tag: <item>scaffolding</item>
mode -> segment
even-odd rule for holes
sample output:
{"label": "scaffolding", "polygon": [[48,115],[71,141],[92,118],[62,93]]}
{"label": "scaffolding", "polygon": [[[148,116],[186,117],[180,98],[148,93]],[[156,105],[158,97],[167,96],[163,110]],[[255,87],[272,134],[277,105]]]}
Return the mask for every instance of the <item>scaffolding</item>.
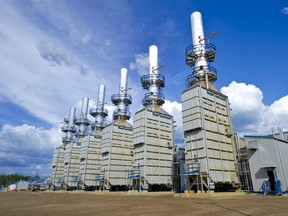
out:
{"label": "scaffolding", "polygon": [[110,186],[107,180],[106,178],[105,180],[105,171],[101,171],[101,173],[97,174],[96,175],[96,184],[100,186],[99,187],[98,189],[103,191],[104,190],[110,190]]}
{"label": "scaffolding", "polygon": [[127,170],[127,189],[129,190],[133,189],[131,190],[138,190],[139,193],[141,191],[141,187],[143,190],[143,185],[141,181],[140,171],[140,167],[136,168],[130,170]]}
{"label": "scaffolding", "polygon": [[201,191],[203,190],[202,177],[200,170],[200,162],[197,162],[189,161],[185,164],[184,169],[184,173],[186,177],[186,190],[193,190],[193,189],[196,185],[197,191],[198,192],[199,190],[199,177],[200,179],[200,185]]}
{"label": "scaffolding", "polygon": [[205,172],[201,172],[201,166],[199,161],[195,160],[196,161],[187,161],[185,165],[184,166],[184,174],[186,178],[186,182],[185,186],[186,186],[185,190],[190,191],[188,190],[193,190],[197,192],[200,192],[208,190],[209,191],[210,189],[213,190],[215,189],[215,185],[211,178],[209,174]]}

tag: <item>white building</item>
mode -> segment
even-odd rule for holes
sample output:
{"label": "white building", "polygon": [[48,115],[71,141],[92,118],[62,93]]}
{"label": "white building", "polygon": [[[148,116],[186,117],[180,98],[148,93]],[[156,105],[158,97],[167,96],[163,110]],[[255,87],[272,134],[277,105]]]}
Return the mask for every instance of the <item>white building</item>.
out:
{"label": "white building", "polygon": [[250,169],[250,173],[254,192],[258,192],[276,194],[280,194],[283,192],[287,192],[288,188],[288,159],[287,155],[288,149],[288,140],[283,137],[269,136],[250,136],[246,135],[248,136],[244,136],[245,141],[247,144],[247,156],[249,164]]}

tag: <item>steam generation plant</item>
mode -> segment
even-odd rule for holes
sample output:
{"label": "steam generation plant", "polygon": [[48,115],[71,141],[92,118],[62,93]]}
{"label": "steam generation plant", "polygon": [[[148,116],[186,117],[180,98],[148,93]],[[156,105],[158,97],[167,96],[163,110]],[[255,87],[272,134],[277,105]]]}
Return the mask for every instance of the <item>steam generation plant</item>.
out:
{"label": "steam generation plant", "polygon": [[216,46],[209,41],[217,32],[205,36],[203,28],[201,12],[195,12],[191,14],[192,45],[188,46],[185,51],[185,63],[192,69],[192,73],[186,77],[186,86],[181,95],[183,132],[184,136],[183,145],[174,145],[174,138],[175,122],[172,115],[162,108],[165,98],[162,90],[165,86],[165,77],[160,72],[163,67],[158,65],[158,47],[154,45],[149,46],[149,62],[147,74],[143,75],[139,81],[146,92],[142,101],[142,105],[132,116],[129,107],[132,103],[132,96],[127,92],[132,88],[128,88],[128,71],[125,67],[120,70],[119,88],[118,93],[111,96],[111,100],[115,107],[112,116],[112,121],[107,123],[108,111],[105,107],[106,85],[99,84],[96,107],[91,108],[88,114],[89,102],[89,97],[83,97],[81,110],[78,118],[76,118],[76,108],[72,106],[67,117],[64,118],[62,130],[63,134],[62,143],[55,149],[52,161],[51,186],[55,190],[86,190],[103,192],[116,191],[145,192],[164,191],[171,191],[189,196],[208,194],[214,192],[241,191],[252,193],[280,195],[288,192],[288,162],[284,155],[288,147],[288,132],[284,132],[281,128],[269,135],[261,136],[245,135],[241,139],[238,134],[233,132],[228,97],[217,90],[214,84],[218,76],[216,68],[211,66],[215,59],[216,53]]}

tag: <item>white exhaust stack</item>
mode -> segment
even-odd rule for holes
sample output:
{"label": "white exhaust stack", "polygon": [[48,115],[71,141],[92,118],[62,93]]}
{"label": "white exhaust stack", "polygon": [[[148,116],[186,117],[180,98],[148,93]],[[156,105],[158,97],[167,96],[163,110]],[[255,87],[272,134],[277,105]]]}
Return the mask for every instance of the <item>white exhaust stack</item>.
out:
{"label": "white exhaust stack", "polygon": [[158,50],[157,46],[153,45],[152,44],[149,48],[149,75],[143,75],[141,78],[142,87],[150,92],[145,94],[145,98],[142,101],[143,106],[152,105],[154,110],[154,105],[163,105],[165,101],[165,98],[161,91],[161,88],[165,86],[165,79],[163,75],[159,73],[158,60]]}
{"label": "white exhaust stack", "polygon": [[207,40],[217,32],[214,32],[210,35],[206,37],[204,35],[203,25],[202,20],[202,16],[200,12],[193,12],[190,17],[191,21],[192,39],[192,45],[186,48],[186,64],[193,68],[193,73],[186,78],[187,87],[189,87],[200,81],[205,81],[207,90],[209,87],[209,83],[214,83],[217,79],[217,70],[209,65],[209,62],[213,62],[215,58],[216,51],[216,47],[211,43]]}
{"label": "white exhaust stack", "polygon": [[201,77],[204,77],[204,72],[205,74],[204,68],[207,68],[208,64],[206,59],[205,56],[205,43],[202,19],[202,16],[200,12],[195,12],[191,14],[191,21],[192,35],[192,39],[194,47],[195,53],[196,54],[199,56],[195,63],[195,68],[197,72],[197,74],[201,74]]}
{"label": "white exhaust stack", "polygon": [[151,75],[156,74],[156,76],[159,72],[158,67],[158,50],[157,46],[153,45],[152,44],[149,48],[149,74]]}
{"label": "white exhaust stack", "polygon": [[87,118],[88,108],[89,102],[89,98],[88,97],[84,97],[82,100],[81,116],[81,117],[86,118]]}
{"label": "white exhaust stack", "polygon": [[102,130],[106,125],[105,118],[106,118],[108,114],[108,110],[104,108],[105,100],[105,96],[106,86],[102,84],[100,84],[98,88],[98,96],[97,101],[96,108],[91,108],[90,111],[90,116],[91,114],[94,118],[95,116],[95,120],[91,125],[92,132],[96,138],[97,134],[97,129]]}
{"label": "white exhaust stack", "polygon": [[74,136],[74,135],[76,132],[75,122],[75,118],[76,108],[71,106],[68,118],[64,118],[64,124],[65,124],[62,128],[62,130],[65,134],[62,139],[63,143],[66,144],[72,142],[73,142]]}
{"label": "white exhaust stack", "polygon": [[116,94],[112,95],[111,99],[114,105],[118,106],[118,109],[113,112],[113,119],[115,120],[119,118],[119,117],[124,120],[129,120],[131,116],[131,114],[129,110],[129,106],[128,105],[132,103],[132,99],[131,95],[127,94],[127,82],[128,72],[126,68],[122,68],[120,72],[120,79],[119,90],[119,94]]}
{"label": "white exhaust stack", "polygon": [[79,127],[77,132],[76,136],[81,137],[83,137],[88,134],[88,132],[87,128],[90,124],[90,120],[87,117],[89,101],[89,98],[87,97],[83,97],[82,102],[82,106],[80,116],[76,121],[76,125]]}
{"label": "white exhaust stack", "polygon": [[200,12],[194,12],[193,14],[192,12],[190,19],[191,17],[191,21],[192,37],[192,41],[194,46],[201,44],[203,44],[205,42],[204,39],[204,33],[203,29],[202,16]]}
{"label": "white exhaust stack", "polygon": [[100,84],[98,90],[98,95],[97,104],[97,108],[102,108],[104,107],[105,99],[106,86],[102,84]]}
{"label": "white exhaust stack", "polygon": [[75,118],[76,108],[75,107],[71,107],[70,109],[69,116],[69,127],[73,127],[75,124]]}
{"label": "white exhaust stack", "polygon": [[126,68],[122,68],[120,72],[120,81],[119,90],[119,94],[123,95],[126,94],[127,90],[127,74],[128,72]]}

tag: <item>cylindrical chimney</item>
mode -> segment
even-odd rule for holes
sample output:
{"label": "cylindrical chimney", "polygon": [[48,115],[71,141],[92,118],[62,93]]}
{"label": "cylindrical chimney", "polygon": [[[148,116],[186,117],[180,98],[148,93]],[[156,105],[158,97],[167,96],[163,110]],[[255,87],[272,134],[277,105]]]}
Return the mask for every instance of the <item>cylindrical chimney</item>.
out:
{"label": "cylindrical chimney", "polygon": [[192,12],[190,19],[191,17],[191,21],[192,37],[193,45],[195,46],[205,42],[204,39],[204,33],[203,29],[202,16],[200,12],[194,12],[193,14]]}
{"label": "cylindrical chimney", "polygon": [[70,109],[69,116],[69,126],[73,126],[74,124],[75,115],[76,111],[76,108],[72,106]]}
{"label": "cylindrical chimney", "polygon": [[105,93],[106,89],[105,85],[101,84],[100,83],[98,90],[98,95],[97,108],[102,108],[104,107]]}
{"label": "cylindrical chimney", "polygon": [[158,50],[157,46],[153,45],[152,44],[149,48],[149,73],[150,75],[154,74],[158,74],[159,73],[158,68]]}
{"label": "cylindrical chimney", "polygon": [[85,119],[87,118],[88,108],[89,102],[89,98],[87,97],[83,97],[82,101],[81,116],[80,118],[85,118]]}
{"label": "cylindrical chimney", "polygon": [[127,74],[128,72],[126,68],[122,68],[121,71],[120,79],[120,83],[119,94],[126,94],[127,90]]}

